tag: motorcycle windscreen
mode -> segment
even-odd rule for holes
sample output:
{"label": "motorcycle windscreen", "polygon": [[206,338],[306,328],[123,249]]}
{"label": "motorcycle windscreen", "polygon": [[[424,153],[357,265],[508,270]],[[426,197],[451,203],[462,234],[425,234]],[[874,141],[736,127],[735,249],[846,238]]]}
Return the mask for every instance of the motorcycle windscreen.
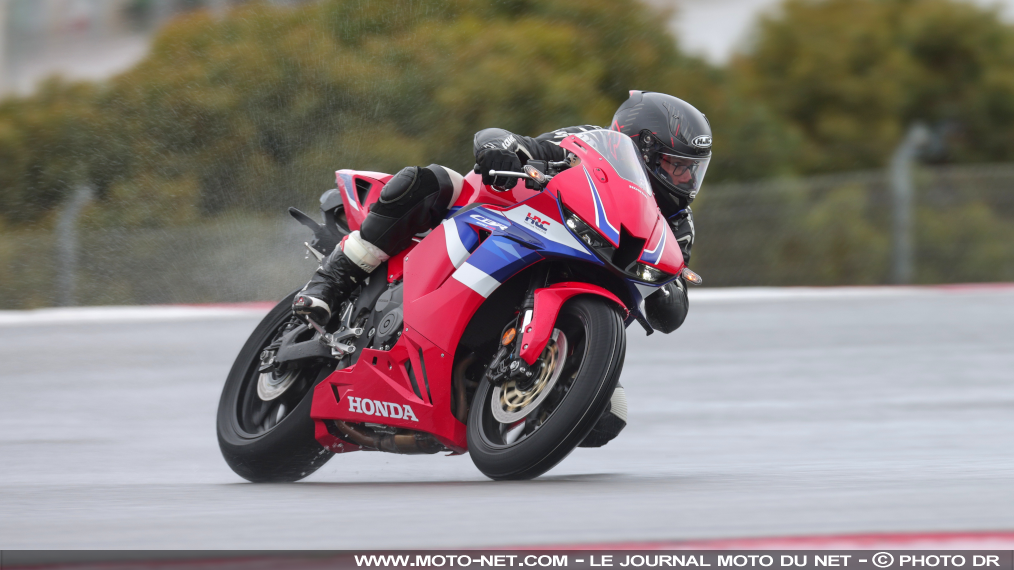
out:
{"label": "motorcycle windscreen", "polygon": [[622,233],[646,242],[651,238],[657,219],[658,211],[647,175],[633,142],[629,137],[616,131],[594,130],[569,136],[561,142],[561,146],[581,158],[581,163],[554,178],[553,185],[558,189],[565,206],[618,247]]}

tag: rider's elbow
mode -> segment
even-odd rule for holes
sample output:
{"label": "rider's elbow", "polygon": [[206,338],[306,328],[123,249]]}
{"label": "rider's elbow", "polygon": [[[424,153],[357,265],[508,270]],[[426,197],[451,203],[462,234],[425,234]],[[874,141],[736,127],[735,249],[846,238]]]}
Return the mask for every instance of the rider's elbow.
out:
{"label": "rider's elbow", "polygon": [[645,299],[645,315],[651,327],[657,331],[668,334],[678,329],[684,322],[688,312],[688,302],[685,286],[680,278],[671,283],[667,284]]}

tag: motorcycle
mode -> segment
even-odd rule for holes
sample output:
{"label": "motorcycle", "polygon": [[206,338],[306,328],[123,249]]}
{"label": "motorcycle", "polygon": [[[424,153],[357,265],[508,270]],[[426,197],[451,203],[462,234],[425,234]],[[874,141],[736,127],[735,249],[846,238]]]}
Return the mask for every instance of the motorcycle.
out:
{"label": "motorcycle", "polygon": [[[493,479],[532,479],[551,469],[588,438],[596,424],[612,407],[627,407],[618,381],[625,357],[625,327],[637,321],[649,335],[653,331],[644,314],[644,300],[681,274],[693,282],[700,279],[686,268],[673,233],[657,207],[634,141],[615,131],[595,130],[568,136],[561,144],[568,156],[561,162],[529,161],[522,172],[489,172],[519,179],[511,189],[485,186],[477,172],[467,174],[461,193],[442,223],[376,269],[324,327],[291,314],[292,292],[267,314],[245,343],[227,377],[217,415],[218,440],[225,460],[238,475],[253,482],[294,481],[305,478],[336,454],[362,450],[403,454],[468,453],[480,472]],[[290,213],[315,233],[305,247],[320,261],[363,221],[391,174],[339,169],[336,187],[321,196],[322,225],[292,207]]]}

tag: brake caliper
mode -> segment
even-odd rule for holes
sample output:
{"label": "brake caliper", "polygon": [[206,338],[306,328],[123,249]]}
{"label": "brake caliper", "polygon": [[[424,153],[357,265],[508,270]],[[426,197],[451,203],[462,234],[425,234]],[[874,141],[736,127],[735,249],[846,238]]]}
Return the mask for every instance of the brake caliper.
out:
{"label": "brake caliper", "polygon": [[502,334],[501,345],[488,368],[487,373],[487,379],[493,386],[500,386],[508,380],[514,380],[520,389],[526,389],[536,376],[538,365],[530,366],[516,354],[516,331],[515,327],[511,327]]}

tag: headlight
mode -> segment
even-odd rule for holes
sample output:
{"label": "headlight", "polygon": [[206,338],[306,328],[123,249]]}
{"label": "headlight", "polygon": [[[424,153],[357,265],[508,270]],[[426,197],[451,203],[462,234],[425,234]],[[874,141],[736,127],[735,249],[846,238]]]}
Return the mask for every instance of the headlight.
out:
{"label": "headlight", "polygon": [[647,282],[656,282],[661,281],[671,276],[659,270],[639,262],[635,266],[635,275],[640,279]]}
{"label": "headlight", "polygon": [[611,258],[612,252],[615,248],[612,244],[574,214],[568,214],[566,221],[566,225],[584,242],[590,247],[606,255],[607,259]]}

